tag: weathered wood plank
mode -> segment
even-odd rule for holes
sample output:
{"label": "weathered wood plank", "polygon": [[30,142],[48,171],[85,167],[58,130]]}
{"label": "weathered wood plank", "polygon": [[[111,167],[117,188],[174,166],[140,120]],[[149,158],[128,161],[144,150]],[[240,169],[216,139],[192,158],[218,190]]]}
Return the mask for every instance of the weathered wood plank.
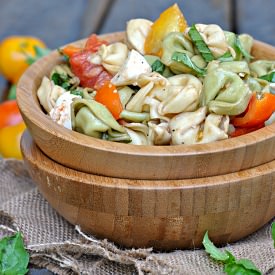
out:
{"label": "weathered wood plank", "polygon": [[184,14],[189,24],[196,23],[205,23],[207,24],[212,23],[219,24],[223,29],[230,29],[229,6],[230,0],[217,0],[207,1],[203,0],[189,1],[182,1],[168,0],[164,1],[160,0],[151,1],[145,0],[116,0],[102,27],[99,31],[101,33],[106,33],[114,31],[120,31],[125,29],[126,22],[130,19],[135,18],[146,18],[151,20],[155,20],[163,10],[177,2]]}
{"label": "weathered wood plank", "polygon": [[260,0],[240,0],[235,2],[237,2],[238,23],[239,33],[248,33],[252,35],[256,39],[270,44],[275,45],[275,25],[274,21],[275,9],[275,0],[268,0],[264,1]]}

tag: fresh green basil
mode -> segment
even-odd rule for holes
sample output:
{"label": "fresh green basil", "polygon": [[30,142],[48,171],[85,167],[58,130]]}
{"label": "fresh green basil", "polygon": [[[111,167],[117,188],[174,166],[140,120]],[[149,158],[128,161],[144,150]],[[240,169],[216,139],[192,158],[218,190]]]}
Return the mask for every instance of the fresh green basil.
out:
{"label": "fresh green basil", "polygon": [[234,59],[230,52],[229,51],[223,54],[223,55],[218,58],[218,60],[222,62],[233,61]]}
{"label": "fresh green basil", "polygon": [[17,232],[14,236],[6,237],[0,240],[0,274],[5,275],[12,275],[14,274],[19,275],[23,275],[27,273],[28,271],[27,267],[29,262],[29,255],[25,249],[21,233]]}
{"label": "fresh green basil", "polygon": [[237,260],[236,259],[230,252],[226,250],[223,252],[218,249],[210,240],[208,236],[208,232],[206,232],[203,239],[203,246],[205,247],[205,251],[210,255],[210,257],[217,261],[224,263],[224,272],[225,272],[229,275],[243,274],[244,275],[262,275],[261,271],[257,269],[253,262],[247,259],[243,259]]}
{"label": "fresh green basil", "polygon": [[204,76],[206,74],[206,70],[201,68],[200,68],[193,63],[189,56],[185,53],[175,52],[172,56],[172,60],[176,61],[177,62],[181,63],[191,69],[195,72],[200,76]]}
{"label": "fresh green basil", "polygon": [[54,84],[62,87],[66,90],[68,90],[71,86],[71,84],[69,82],[70,79],[68,75],[64,74],[60,74],[56,72],[52,74],[51,79],[54,83]]}
{"label": "fresh green basil", "polygon": [[248,58],[248,60],[253,58],[253,56],[252,56],[246,51],[241,42],[238,36],[236,36],[235,40],[235,44],[234,46],[236,47],[234,47],[237,52],[237,53],[241,53],[247,60]]}
{"label": "fresh green basil", "polygon": [[152,70],[153,71],[157,72],[161,74],[163,74],[163,73],[165,69],[165,65],[158,59],[156,59],[151,66]]}
{"label": "fresh green basil", "polygon": [[269,82],[274,83],[275,83],[275,71],[274,71],[270,73],[259,77],[261,79],[263,79]]}
{"label": "fresh green basil", "polygon": [[210,61],[214,60],[214,57],[208,46],[204,41],[198,30],[197,30],[195,25],[193,24],[190,28],[189,32],[188,33],[191,39],[194,43],[196,47],[206,62],[210,62]]}

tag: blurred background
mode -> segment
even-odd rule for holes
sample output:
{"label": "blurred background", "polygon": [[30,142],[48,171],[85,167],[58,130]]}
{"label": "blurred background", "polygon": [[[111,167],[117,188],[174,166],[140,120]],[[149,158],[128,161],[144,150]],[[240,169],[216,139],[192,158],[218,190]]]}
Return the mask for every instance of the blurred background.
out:
{"label": "blurred background", "polygon": [[[99,33],[104,33],[124,30],[126,22],[132,18],[146,18],[154,21],[162,11],[177,1],[189,24],[196,23],[215,23],[227,30],[231,30],[237,33],[241,33],[245,32],[249,33],[259,40],[275,45],[275,27],[274,20],[275,0],[242,0],[186,0],[182,1],[168,0],[154,0],[150,1],[146,0],[81,0],[74,1],[70,0],[49,0],[45,1],[27,0],[8,0],[10,1],[0,0],[1,5],[0,14],[0,40],[11,35],[31,35],[40,38],[49,48],[53,49],[68,43],[85,37],[94,32]],[[0,91],[5,87],[6,83],[2,76],[0,79]]]}

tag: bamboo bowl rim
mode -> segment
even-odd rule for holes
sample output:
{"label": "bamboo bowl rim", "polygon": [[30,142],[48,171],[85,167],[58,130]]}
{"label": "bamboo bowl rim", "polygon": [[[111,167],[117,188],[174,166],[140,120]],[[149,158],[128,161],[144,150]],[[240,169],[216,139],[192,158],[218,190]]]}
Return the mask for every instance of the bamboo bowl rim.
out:
{"label": "bamboo bowl rim", "polygon": [[[42,80],[42,78],[46,73],[42,71],[46,65],[52,62],[52,67],[62,61],[57,50],[54,50],[47,56],[40,59],[29,67],[20,79],[17,88],[17,100],[19,108],[23,116],[25,115],[38,127],[49,134],[53,134],[60,138],[72,143],[80,145],[85,148],[92,148],[101,151],[116,153],[123,155],[138,155],[159,157],[164,156],[182,156],[180,155],[190,156],[198,154],[202,155],[207,154],[227,152],[259,143],[275,138],[275,123],[271,124],[260,129],[241,136],[219,141],[203,144],[165,146],[137,145],[127,144],[103,140],[95,138],[67,129],[50,119],[48,115],[44,113],[41,107],[36,94],[38,88]],[[110,42],[119,41],[123,41],[124,37],[124,32],[106,34],[101,36],[102,39],[106,39]],[[254,45],[266,47],[273,51],[272,57],[275,61],[275,48],[270,45],[259,41],[255,41]],[[85,39],[69,44],[82,45],[87,39]],[[38,76],[39,82],[28,81]],[[55,64],[51,61],[55,59]]]}
{"label": "bamboo bowl rim", "polygon": [[32,163],[37,167],[48,173],[58,177],[65,178],[70,181],[79,182],[85,185],[103,186],[107,188],[123,189],[152,190],[170,190],[183,189],[210,188],[218,185],[222,186],[236,184],[241,180],[245,181],[250,180],[269,174],[275,170],[275,160],[256,167],[237,172],[220,175],[205,177],[188,179],[154,180],[135,179],[115,178],[112,177],[87,173],[70,168],[56,162],[45,155],[35,143],[28,130],[25,130],[21,139],[21,147],[24,159]]}

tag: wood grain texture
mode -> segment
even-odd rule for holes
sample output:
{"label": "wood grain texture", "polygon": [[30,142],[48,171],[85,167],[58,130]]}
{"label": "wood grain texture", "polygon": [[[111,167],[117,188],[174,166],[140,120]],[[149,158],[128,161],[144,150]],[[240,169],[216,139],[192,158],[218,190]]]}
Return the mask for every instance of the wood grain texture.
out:
{"label": "wood grain texture", "polygon": [[[53,67],[62,61],[56,50],[48,56],[41,59],[30,67],[19,81],[17,88],[17,98],[19,107],[24,120],[31,134],[39,148],[50,158],[63,165],[77,170],[94,174],[123,178],[138,179],[180,179],[222,175],[227,173],[239,171],[260,165],[275,160],[275,123],[259,130],[239,137],[205,144],[169,146],[139,146],[106,141],[93,138],[65,128],[52,121],[49,116],[44,114],[39,104],[36,93],[44,75],[48,75]],[[252,53],[258,58],[275,59],[275,48],[266,44],[256,41]],[[113,33],[102,37],[110,42],[124,39],[124,33]],[[83,40],[75,44],[83,44]]]}
{"label": "wood grain texture", "polygon": [[44,155],[34,143],[29,133],[25,132],[21,140],[21,146],[26,166],[42,194],[55,209],[66,219],[73,224],[80,225],[83,230],[94,235],[99,238],[104,238],[126,247],[152,247],[156,249],[167,250],[200,247],[204,233],[208,230],[211,239],[217,244],[221,244],[233,242],[254,232],[275,216],[275,161],[244,171],[219,176],[180,180],[160,180],[156,181],[144,180],[135,180],[98,176],[73,170],[65,167],[53,161]]}

